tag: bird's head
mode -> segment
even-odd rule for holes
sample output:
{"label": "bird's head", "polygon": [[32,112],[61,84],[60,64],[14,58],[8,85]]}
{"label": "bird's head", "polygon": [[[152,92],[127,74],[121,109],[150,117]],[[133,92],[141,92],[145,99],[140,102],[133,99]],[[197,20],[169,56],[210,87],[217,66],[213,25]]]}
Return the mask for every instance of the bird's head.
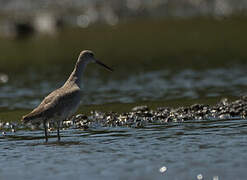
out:
{"label": "bird's head", "polygon": [[82,62],[87,64],[90,63],[96,63],[102,66],[108,70],[111,71],[113,71],[113,69],[109,67],[100,61],[98,60],[94,57],[94,53],[92,51],[88,50],[83,50],[80,54],[78,59],[78,63],[81,64]]}

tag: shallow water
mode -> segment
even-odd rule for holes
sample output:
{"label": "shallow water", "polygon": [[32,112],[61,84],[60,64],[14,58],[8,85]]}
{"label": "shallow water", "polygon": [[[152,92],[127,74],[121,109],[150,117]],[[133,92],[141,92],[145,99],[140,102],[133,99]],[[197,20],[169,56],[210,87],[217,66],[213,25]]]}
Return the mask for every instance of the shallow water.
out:
{"label": "shallow water", "polygon": [[[235,67],[231,68],[218,68],[200,71],[191,69],[187,69],[174,72],[168,69],[142,72],[131,72],[124,76],[119,72],[110,73],[101,75],[103,70],[98,68],[94,73],[86,74],[84,81],[84,87],[82,101],[82,105],[113,103],[128,103],[148,101],[161,101],[181,99],[195,99],[224,96],[238,97],[245,94],[247,83],[247,72],[245,67]],[[60,72],[53,71],[54,74],[51,77],[46,75],[33,72],[27,72],[23,74],[19,74],[15,79],[10,79],[7,83],[0,85],[0,107],[11,108],[9,109],[24,108],[30,109],[38,105],[43,98],[51,91],[61,86],[65,81],[67,77]]]}
{"label": "shallow water", "polygon": [[166,125],[150,125],[142,129],[126,128],[108,128],[96,127],[87,131],[79,130],[62,131],[62,143],[56,143],[55,131],[49,143],[44,143],[43,131],[18,131],[14,133],[9,132],[5,135],[0,135],[0,157],[1,161],[0,166],[0,179],[7,179],[77,179],[147,179],[200,179],[200,174],[206,179],[246,179],[247,156],[246,152],[247,138],[247,120],[227,120],[223,121],[192,121],[184,123],[170,123]]}
{"label": "shallow water", "polygon": [[[45,179],[91,179],[200,179],[200,175],[207,179],[246,179],[247,159],[246,149],[247,143],[247,120],[230,119],[225,121],[192,121],[181,123],[171,123],[160,125],[149,125],[143,128],[119,128],[95,126],[86,131],[75,129],[62,131],[62,142],[57,144],[55,131],[48,143],[44,143],[44,131],[26,131],[8,132],[0,135],[0,179]],[[116,103],[109,110],[122,103],[133,103],[145,101],[176,102],[178,107],[184,105],[184,99],[193,100],[225,97],[237,97],[246,93],[246,67],[236,66],[232,68],[218,68],[203,70],[184,69],[175,72],[167,69],[154,71],[148,71],[144,73],[130,72],[126,77],[117,72],[112,77],[108,74],[100,76],[102,71],[98,69],[93,73],[86,74],[84,91],[85,95],[82,100],[83,105],[91,104]],[[10,76],[8,81],[0,85],[1,109],[0,118],[8,121],[17,120],[25,113],[20,109],[30,109],[37,105],[46,94],[63,84],[67,75],[61,76],[59,71],[47,79],[45,75],[27,71],[26,74],[20,74],[14,79]],[[84,113],[83,107],[79,112]],[[4,114],[7,109],[9,114]]]}

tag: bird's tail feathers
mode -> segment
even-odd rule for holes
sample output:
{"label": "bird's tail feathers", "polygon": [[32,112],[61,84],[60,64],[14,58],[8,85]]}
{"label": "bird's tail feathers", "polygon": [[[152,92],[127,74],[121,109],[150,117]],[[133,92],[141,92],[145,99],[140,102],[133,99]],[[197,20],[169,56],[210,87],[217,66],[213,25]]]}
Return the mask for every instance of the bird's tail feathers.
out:
{"label": "bird's tail feathers", "polygon": [[23,116],[21,120],[23,123],[27,123],[31,121],[32,117],[31,119],[30,117],[26,115],[24,116]]}

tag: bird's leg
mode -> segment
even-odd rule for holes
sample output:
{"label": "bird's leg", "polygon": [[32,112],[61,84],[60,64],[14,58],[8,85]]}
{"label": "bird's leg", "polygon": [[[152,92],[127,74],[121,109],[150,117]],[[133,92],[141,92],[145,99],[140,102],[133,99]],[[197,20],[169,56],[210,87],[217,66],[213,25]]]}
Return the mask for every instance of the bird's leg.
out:
{"label": "bird's leg", "polygon": [[45,119],[43,122],[45,134],[46,142],[48,142],[47,130],[46,121]]}
{"label": "bird's leg", "polygon": [[60,121],[57,121],[57,133],[58,143],[60,140],[60,130],[59,132],[60,125]]}

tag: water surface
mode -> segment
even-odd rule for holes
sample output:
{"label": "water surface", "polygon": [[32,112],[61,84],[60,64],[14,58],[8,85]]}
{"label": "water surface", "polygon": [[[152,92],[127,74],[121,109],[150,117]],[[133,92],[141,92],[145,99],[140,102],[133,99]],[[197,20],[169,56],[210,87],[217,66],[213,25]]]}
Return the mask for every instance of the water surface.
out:
{"label": "water surface", "polygon": [[[171,123],[164,125],[150,125],[142,129],[124,128],[110,128],[96,127],[87,131],[79,130],[62,131],[62,143],[56,143],[56,137],[50,139],[50,143],[44,143],[43,135],[43,131],[21,131],[0,136],[0,156],[1,160],[0,167],[0,179],[69,179],[143,179],[197,179],[198,175],[202,175],[206,179],[234,179],[238,180],[246,178],[247,156],[246,152],[247,138],[247,120],[227,120],[225,121],[191,121],[184,123]],[[166,169],[163,173],[161,168]]]}
{"label": "water surface", "polygon": [[[245,94],[247,85],[246,68],[237,66],[232,68],[218,68],[206,70],[197,70],[189,69],[174,71],[167,69],[153,71],[137,72],[131,72],[123,76],[121,72],[110,73],[101,75],[103,70],[102,69],[98,69],[93,73],[86,74],[84,78],[84,84],[82,101],[82,105],[102,104],[111,103],[130,103],[148,101],[161,101],[185,99],[195,99],[215,97],[238,97]],[[38,105],[43,98],[56,88],[62,86],[68,76],[65,75],[58,71],[53,71],[53,75],[48,77],[47,75],[37,72],[27,72],[23,74],[19,74],[15,79],[10,78],[9,82],[3,83],[0,87],[0,107],[5,108],[17,109],[23,108],[30,109]],[[184,105],[182,101],[180,105]],[[97,65],[90,65],[91,67]]]}

